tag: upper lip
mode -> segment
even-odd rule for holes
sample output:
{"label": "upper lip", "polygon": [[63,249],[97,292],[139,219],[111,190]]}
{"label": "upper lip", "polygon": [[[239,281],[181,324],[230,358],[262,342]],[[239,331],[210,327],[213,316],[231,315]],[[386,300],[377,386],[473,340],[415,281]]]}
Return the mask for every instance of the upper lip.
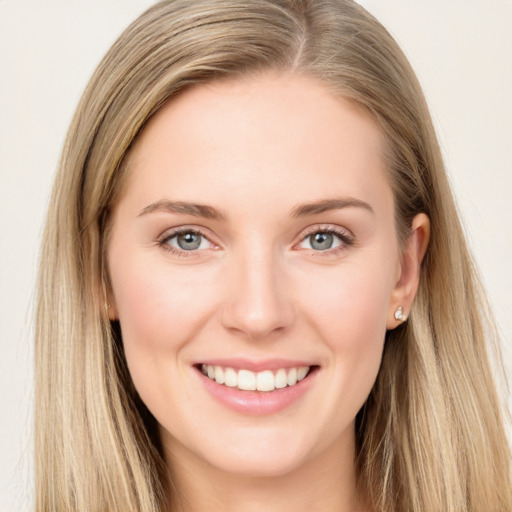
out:
{"label": "upper lip", "polygon": [[198,361],[194,366],[205,364],[203,365],[219,366],[225,368],[229,367],[237,370],[244,369],[256,372],[267,370],[277,370],[283,368],[294,368],[316,366],[310,361],[277,358],[257,360],[241,358],[214,358]]}

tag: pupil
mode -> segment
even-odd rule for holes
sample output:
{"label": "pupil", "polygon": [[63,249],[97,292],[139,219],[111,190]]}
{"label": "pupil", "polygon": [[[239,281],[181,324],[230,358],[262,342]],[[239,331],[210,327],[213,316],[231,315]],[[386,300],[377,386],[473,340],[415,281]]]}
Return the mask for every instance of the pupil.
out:
{"label": "pupil", "polygon": [[333,236],[328,233],[316,233],[310,237],[310,241],[311,245],[314,249],[321,250],[325,250],[331,248],[333,240]]}
{"label": "pupil", "polygon": [[187,250],[191,250],[199,248],[201,242],[200,235],[193,233],[188,233],[180,234],[177,238],[178,244],[181,249]]}

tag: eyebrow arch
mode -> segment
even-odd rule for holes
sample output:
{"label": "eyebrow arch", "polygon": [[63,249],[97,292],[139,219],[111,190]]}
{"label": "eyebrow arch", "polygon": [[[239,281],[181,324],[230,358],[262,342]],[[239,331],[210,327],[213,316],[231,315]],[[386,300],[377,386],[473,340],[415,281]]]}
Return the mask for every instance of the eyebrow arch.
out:
{"label": "eyebrow arch", "polygon": [[352,207],[363,208],[374,214],[373,208],[367,203],[359,199],[349,197],[347,198],[339,198],[327,199],[316,202],[296,206],[292,209],[290,214],[292,218],[299,218],[319,214],[327,211]]}
{"label": "eyebrow arch", "polygon": [[220,221],[225,221],[226,217],[221,212],[215,208],[207,205],[189,203],[180,201],[160,200],[144,208],[139,215],[139,217],[145,215],[158,211],[162,211],[171,213],[184,214]]}

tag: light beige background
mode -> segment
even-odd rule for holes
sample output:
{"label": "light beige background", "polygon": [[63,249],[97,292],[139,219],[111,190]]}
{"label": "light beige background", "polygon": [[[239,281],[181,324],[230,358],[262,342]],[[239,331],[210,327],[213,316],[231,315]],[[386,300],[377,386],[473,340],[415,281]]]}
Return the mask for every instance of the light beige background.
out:
{"label": "light beige background", "polygon": [[[0,347],[0,512],[28,512],[32,500],[31,449],[32,366],[31,361],[32,313],[31,305],[41,229],[52,179],[68,123],[85,83],[103,54],[125,26],[153,2],[148,0],[0,0]],[[512,313],[512,33],[512,0],[361,0],[362,4],[384,23],[405,50],[422,82],[438,129],[448,167],[474,253],[482,272],[503,337],[508,368],[512,369]]]}

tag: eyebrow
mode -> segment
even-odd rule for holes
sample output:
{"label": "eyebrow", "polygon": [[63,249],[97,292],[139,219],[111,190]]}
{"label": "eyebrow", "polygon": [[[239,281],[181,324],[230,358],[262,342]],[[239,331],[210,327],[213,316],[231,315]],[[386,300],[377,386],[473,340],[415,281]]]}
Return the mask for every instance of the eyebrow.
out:
{"label": "eyebrow", "polygon": [[[139,217],[155,212],[165,212],[189,215],[219,221],[226,221],[227,216],[217,209],[211,206],[180,201],[160,200],[144,208],[139,215]],[[374,214],[373,208],[367,203],[359,199],[349,197],[347,198],[338,198],[326,199],[316,202],[299,205],[294,207],[290,212],[290,217],[295,218],[299,218],[316,215],[324,212],[352,207],[362,208]]]}
{"label": "eyebrow", "polygon": [[150,205],[144,208],[139,215],[139,217],[145,215],[155,212],[165,212],[190,215],[218,221],[225,221],[226,217],[221,212],[215,208],[207,205],[197,204],[187,202],[177,201],[161,200]]}
{"label": "eyebrow", "polygon": [[347,198],[339,198],[327,199],[316,202],[296,206],[292,209],[290,214],[292,218],[299,218],[318,214],[333,210],[351,207],[362,208],[367,210],[372,213],[374,213],[373,208],[367,203],[359,199],[349,197]]}

